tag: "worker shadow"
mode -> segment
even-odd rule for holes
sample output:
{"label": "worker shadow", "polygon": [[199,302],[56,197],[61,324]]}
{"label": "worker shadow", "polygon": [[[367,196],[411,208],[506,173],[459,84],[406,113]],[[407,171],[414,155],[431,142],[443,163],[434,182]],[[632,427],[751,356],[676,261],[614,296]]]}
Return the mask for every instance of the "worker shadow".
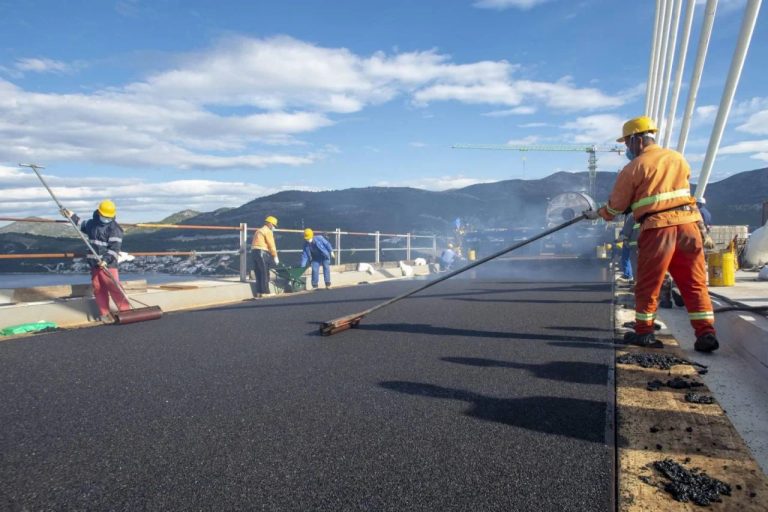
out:
{"label": "worker shadow", "polygon": [[484,299],[468,297],[457,297],[446,299],[449,300],[467,302],[492,303],[520,303],[543,304],[608,304],[612,302],[612,298],[607,298],[603,300],[583,300],[579,299],[569,300],[543,299]]}
{"label": "worker shadow", "polygon": [[205,311],[220,311],[245,309],[278,308],[312,306],[334,304],[350,304],[348,303],[362,304],[371,303],[372,305],[392,298],[388,296],[365,298],[353,298],[341,300],[324,300],[326,291],[319,291],[312,294],[318,300],[294,300],[300,298],[269,298],[253,299],[227,306],[215,306],[210,308],[206,308]]}
{"label": "worker shadow", "polygon": [[379,381],[379,387],[400,393],[422,397],[464,401],[470,405],[463,414],[473,418],[555,435],[559,435],[601,444],[605,442],[604,430],[606,411],[606,403],[582,399],[540,396],[517,398],[496,398],[464,390],[423,383],[406,381]]}
{"label": "worker shadow", "polygon": [[[610,286],[606,284],[598,284],[596,285],[584,285],[564,286],[542,287],[526,287],[501,289],[497,288],[473,288],[467,291],[444,293],[434,293],[426,292],[413,298],[441,298],[462,297],[480,295],[509,294],[516,293],[543,292],[552,292],[556,293],[565,292],[609,292]],[[520,285],[526,283],[517,281],[518,282],[500,283],[498,284]]]}
{"label": "worker shadow", "polygon": [[574,331],[591,332],[613,332],[613,329],[602,328],[590,327],[568,326],[548,326],[545,328],[552,330],[556,330],[572,332]]}
{"label": "worker shadow", "polygon": [[505,368],[525,370],[533,374],[536,378],[582,384],[606,385],[608,368],[605,364],[569,361],[555,361],[542,364],[530,364],[481,358],[459,357],[444,357],[440,359],[446,362],[470,366],[493,368]]}
{"label": "worker shadow", "polygon": [[473,337],[499,339],[511,339],[531,341],[541,340],[546,341],[572,341],[595,342],[595,337],[567,336],[548,334],[520,333],[503,331],[492,331],[436,326],[429,324],[407,323],[391,323],[389,324],[359,324],[356,329],[363,331],[374,331],[395,332],[441,336]]}
{"label": "worker shadow", "polygon": [[548,343],[548,345],[557,347],[568,348],[576,348],[606,350],[614,350],[617,340],[595,341],[590,342],[582,341],[557,341]]}

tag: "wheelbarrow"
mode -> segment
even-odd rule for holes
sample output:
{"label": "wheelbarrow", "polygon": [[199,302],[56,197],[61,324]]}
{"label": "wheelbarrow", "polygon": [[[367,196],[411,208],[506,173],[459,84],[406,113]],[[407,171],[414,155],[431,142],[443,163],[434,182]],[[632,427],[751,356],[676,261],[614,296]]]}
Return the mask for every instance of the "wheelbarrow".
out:
{"label": "wheelbarrow", "polygon": [[304,276],[306,269],[305,267],[289,267],[282,265],[277,266],[270,269],[276,275],[275,284],[282,287],[286,292],[294,292],[304,290],[306,286],[306,279]]}

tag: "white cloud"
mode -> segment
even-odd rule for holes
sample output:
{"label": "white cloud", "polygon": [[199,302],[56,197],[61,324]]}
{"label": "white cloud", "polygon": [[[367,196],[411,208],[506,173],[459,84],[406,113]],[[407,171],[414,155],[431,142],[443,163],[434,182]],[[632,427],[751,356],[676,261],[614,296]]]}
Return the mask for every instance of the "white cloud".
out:
{"label": "white cloud", "polygon": [[444,101],[453,100],[471,104],[491,104],[517,107],[526,99],[538,101],[555,110],[566,111],[591,110],[621,106],[625,100],[617,96],[609,96],[594,88],[577,88],[568,76],[554,83],[526,80],[488,81],[481,83],[467,85],[461,84],[436,84],[416,91],[414,98],[417,104],[424,104],[434,101]]}
{"label": "white cloud", "polygon": [[520,139],[511,139],[506,142],[507,145],[516,145],[514,146],[520,145],[524,146],[525,145],[529,145],[537,143],[539,141],[539,137],[535,135],[530,135]]}
{"label": "white cloud", "polygon": [[759,160],[768,161],[768,139],[761,140],[743,141],[730,145],[719,148],[719,154],[726,155],[735,154],[754,153],[749,157]]}
{"label": "white cloud", "polygon": [[388,187],[410,187],[436,191],[441,191],[465,187],[480,183],[485,183],[498,181],[494,179],[472,178],[460,175],[454,176],[446,176],[422,178],[413,180],[393,181],[381,181],[376,183],[377,186]]}
{"label": "white cloud", "polygon": [[[561,111],[587,110],[620,106],[624,101],[593,88],[579,88],[568,76],[554,83],[513,78],[520,66],[504,61],[452,62],[451,57],[433,50],[360,56],[344,48],[326,48],[284,36],[265,39],[230,37],[207,50],[181,57],[173,68],[152,74],[144,80],[87,93],[63,94],[27,91],[0,78],[0,161],[76,162],[143,167],[170,167],[194,169],[255,168],[280,165],[298,166],[311,164],[324,156],[325,151],[308,151],[297,137],[335,124],[331,116],[341,116],[406,95],[417,105],[426,105],[437,100],[508,107],[492,115],[532,113],[542,106]],[[64,70],[65,64],[47,59],[26,59],[18,64],[31,71]]]}
{"label": "white cloud", "polygon": [[702,106],[696,107],[695,112],[697,120],[702,122],[714,119],[715,115],[718,110],[718,105],[704,105]]}
{"label": "white cloud", "polygon": [[615,139],[620,136],[622,126],[625,120],[620,116],[613,114],[599,114],[590,116],[580,117],[573,121],[564,124],[563,128],[572,133],[567,137],[571,142],[580,143],[604,143],[615,144]]}
{"label": "white cloud", "polygon": [[518,127],[523,128],[534,128],[545,127],[549,126],[549,124],[545,122],[530,122],[532,123],[519,124]]}
{"label": "white cloud", "polygon": [[696,163],[703,162],[705,157],[705,153],[687,153],[685,156],[686,160],[690,163]]}
{"label": "white cloud", "polygon": [[544,3],[548,2],[550,0],[478,0],[473,4],[475,7],[488,9],[503,10],[511,8],[515,8],[523,10],[527,10]]}
{"label": "white cloud", "polygon": [[738,130],[757,135],[768,135],[768,109],[766,109],[751,115],[745,123],[737,127]]}
{"label": "white cloud", "polygon": [[410,147],[421,148],[427,147],[427,144],[422,142],[416,141],[409,143]]}
{"label": "white cloud", "polygon": [[64,62],[45,58],[22,58],[16,60],[15,67],[18,71],[26,72],[45,73],[49,72],[60,73],[65,73],[72,70],[72,66]]}
{"label": "white cloud", "polygon": [[[89,215],[98,203],[105,198],[113,199],[118,207],[118,219],[128,222],[154,221],[181,210],[190,209],[201,211],[209,211],[226,206],[235,207],[261,196],[267,195],[286,189],[286,187],[266,187],[246,182],[203,180],[174,180],[162,182],[148,182],[138,179],[117,179],[112,177],[94,178],[66,178],[54,175],[42,174],[63,204],[82,215]],[[22,217],[35,216],[57,218],[57,206],[33,174],[19,169],[0,167],[0,186],[3,190],[3,200],[0,204],[0,215],[8,217]],[[145,218],[146,212],[152,212],[153,218]],[[296,186],[291,189],[309,189],[306,187]]]}
{"label": "white cloud", "polygon": [[537,109],[531,106],[520,106],[515,108],[498,111],[493,111],[482,114],[488,117],[505,117],[515,115],[528,115],[536,113]]}

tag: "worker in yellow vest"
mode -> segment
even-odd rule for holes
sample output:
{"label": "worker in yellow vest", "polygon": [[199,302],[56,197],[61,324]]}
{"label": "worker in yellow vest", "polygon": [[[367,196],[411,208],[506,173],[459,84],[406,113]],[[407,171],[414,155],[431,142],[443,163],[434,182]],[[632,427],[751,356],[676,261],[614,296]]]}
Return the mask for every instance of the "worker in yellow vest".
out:
{"label": "worker in yellow vest", "polygon": [[269,288],[269,270],[270,266],[280,264],[273,232],[279,221],[273,216],[266,216],[265,223],[261,228],[256,229],[252,244],[252,253],[254,264],[254,270],[256,282],[256,293],[258,297],[271,295]]}

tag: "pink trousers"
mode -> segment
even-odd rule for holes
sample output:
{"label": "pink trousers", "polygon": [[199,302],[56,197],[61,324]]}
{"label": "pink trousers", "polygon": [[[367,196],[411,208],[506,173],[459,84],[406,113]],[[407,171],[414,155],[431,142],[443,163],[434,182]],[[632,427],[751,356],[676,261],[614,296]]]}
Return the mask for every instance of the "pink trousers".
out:
{"label": "pink trousers", "polygon": [[98,267],[91,270],[92,286],[97,306],[99,311],[99,315],[103,316],[109,313],[109,297],[111,296],[119,311],[130,310],[130,305],[120,289],[106,273],[107,272],[111,273],[115,280],[119,280],[118,271],[116,268],[103,269]]}

